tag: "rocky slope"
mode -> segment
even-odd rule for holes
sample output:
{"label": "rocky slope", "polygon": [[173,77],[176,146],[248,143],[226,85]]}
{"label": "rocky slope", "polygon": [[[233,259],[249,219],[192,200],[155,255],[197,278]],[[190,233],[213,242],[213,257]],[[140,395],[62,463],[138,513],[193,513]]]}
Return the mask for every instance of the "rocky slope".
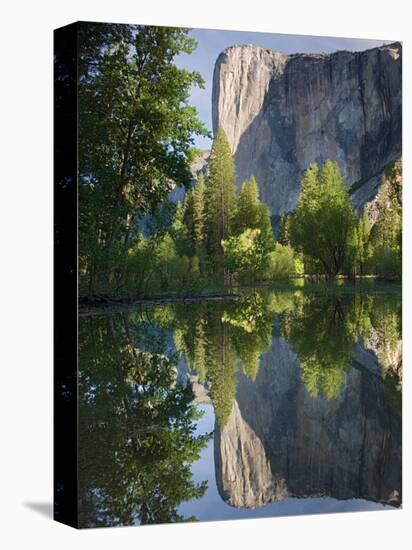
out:
{"label": "rocky slope", "polygon": [[215,438],[215,464],[217,487],[223,499],[233,506],[252,508],[287,497],[331,496],[340,499],[359,498],[399,505],[401,500],[401,417],[386,401],[379,367],[375,353],[358,342],[354,366],[348,370],[344,387],[337,399],[312,398],[300,378],[298,359],[289,344],[280,338],[274,338],[271,349],[263,356],[256,382],[239,373],[237,399],[227,423],[221,431],[216,425]]}
{"label": "rocky slope", "polygon": [[299,191],[299,180],[312,159],[322,162],[328,159],[337,160],[348,184],[362,182],[354,199],[356,207],[373,199],[380,173],[385,165],[401,154],[401,96],[402,48],[400,43],[394,43],[362,52],[343,51],[330,54],[302,54],[286,55],[250,45],[230,47],[222,52],[217,59],[214,72],[212,100],[213,124],[214,131],[221,127],[225,130],[235,157],[238,182],[254,174],[258,182],[262,198],[269,206],[273,214],[294,210]]}

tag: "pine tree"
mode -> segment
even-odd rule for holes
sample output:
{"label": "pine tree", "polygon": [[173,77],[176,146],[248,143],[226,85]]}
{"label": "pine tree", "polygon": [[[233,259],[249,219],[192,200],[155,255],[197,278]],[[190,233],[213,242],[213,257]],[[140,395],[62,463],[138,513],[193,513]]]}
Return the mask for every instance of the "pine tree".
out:
{"label": "pine tree", "polygon": [[258,208],[260,203],[259,200],[259,196],[257,184],[253,175],[250,180],[245,180],[242,184],[241,191],[239,197],[237,210],[233,222],[233,230],[234,234],[239,234],[248,228],[255,229],[259,227],[259,215]]}
{"label": "pine tree", "polygon": [[195,244],[194,221],[194,195],[193,189],[186,192],[183,202],[183,222],[185,226],[186,230],[187,242],[187,251],[191,256],[195,254]]}
{"label": "pine tree", "polygon": [[250,179],[243,182],[241,191],[238,202],[238,206],[233,221],[233,234],[238,235],[248,229],[259,229],[261,234],[265,238],[273,238],[273,234],[270,217],[270,211],[266,204],[262,203],[259,198],[259,192],[257,183],[253,175]]}
{"label": "pine tree", "polygon": [[173,219],[171,235],[175,244],[178,255],[188,255],[189,253],[190,243],[187,226],[185,222],[185,216],[187,208],[187,201],[186,196],[182,204],[179,202],[177,205],[175,214]]}
{"label": "pine tree", "polygon": [[230,338],[230,328],[226,323],[222,322],[222,312],[218,310],[209,315],[207,321],[207,340],[208,344],[206,348],[205,360],[207,367],[207,378],[210,384],[210,394],[214,408],[215,417],[221,431],[228,421],[235,400],[237,380],[236,376],[237,364],[236,356],[234,348]]}
{"label": "pine tree", "polygon": [[213,257],[221,257],[223,253],[221,242],[230,235],[230,229],[236,206],[235,167],[229,144],[224,130],[220,129],[216,134],[210,155],[209,166],[209,172],[206,182],[205,190],[206,224],[206,243],[209,254]]}
{"label": "pine tree", "polygon": [[195,240],[197,247],[204,243],[205,239],[205,180],[203,174],[200,174],[198,178],[197,183],[193,191],[193,231]]}
{"label": "pine tree", "polygon": [[355,257],[356,267],[360,275],[364,275],[365,271],[365,266],[372,255],[373,250],[372,245],[370,240],[371,226],[366,208],[365,208],[362,215],[357,224],[355,230],[355,236],[356,248]]}
{"label": "pine tree", "polygon": [[288,212],[282,213],[280,218],[279,237],[279,243],[285,246],[290,245],[290,229],[291,225],[292,213]]}

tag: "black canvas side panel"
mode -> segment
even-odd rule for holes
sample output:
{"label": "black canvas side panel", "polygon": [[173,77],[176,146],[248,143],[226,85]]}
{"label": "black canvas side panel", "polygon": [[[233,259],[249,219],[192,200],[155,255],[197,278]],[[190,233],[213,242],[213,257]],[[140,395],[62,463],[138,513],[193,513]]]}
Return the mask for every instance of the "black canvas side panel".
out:
{"label": "black canvas side panel", "polygon": [[78,490],[77,469],[78,447],[77,426],[78,422],[77,403],[77,194],[77,46],[78,24],[73,24],[54,31],[54,519],[77,528]]}

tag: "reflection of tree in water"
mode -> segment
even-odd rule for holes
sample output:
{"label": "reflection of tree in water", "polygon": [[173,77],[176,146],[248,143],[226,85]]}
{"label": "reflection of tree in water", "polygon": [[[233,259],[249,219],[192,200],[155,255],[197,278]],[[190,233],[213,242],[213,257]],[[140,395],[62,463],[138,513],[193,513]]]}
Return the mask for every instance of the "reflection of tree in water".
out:
{"label": "reflection of tree in water", "polygon": [[272,339],[272,330],[274,322],[273,312],[267,299],[267,295],[256,293],[252,295],[243,297],[231,308],[224,312],[222,319],[224,322],[230,325],[233,344],[241,366],[245,374],[249,376],[253,380],[255,380],[259,368],[261,355],[269,349]]}
{"label": "reflection of tree in water", "polygon": [[[387,325],[400,315],[390,306],[391,300],[368,294],[357,294],[344,294],[306,295],[302,296],[299,304],[284,316],[283,327],[284,337],[291,342],[300,359],[302,379],[313,398],[320,395],[328,399],[337,397],[343,385],[345,372],[352,362],[355,343],[360,336],[364,341],[369,338],[374,326],[379,324],[395,346],[400,340],[400,330],[389,330]],[[378,314],[382,303],[386,304],[386,313],[382,316]],[[381,358],[377,352],[378,360],[382,366]]]}
{"label": "reflection of tree in water", "polygon": [[[80,521],[83,526],[116,525],[129,525],[138,519],[142,524],[191,520],[178,514],[177,509],[181,502],[201,497],[206,489],[206,483],[196,484],[192,481],[191,464],[198,459],[210,436],[194,436],[195,421],[199,416],[192,402],[193,394],[190,386],[184,388],[176,384],[176,357],[165,355],[160,347],[164,346],[165,340],[157,328],[138,319],[137,324],[120,317],[82,319],[80,325],[79,415],[80,419],[79,463]],[[145,346],[154,345],[156,334],[158,348],[155,352],[144,351]],[[144,343],[139,350],[138,335]]]}
{"label": "reflection of tree in water", "polygon": [[175,319],[173,325],[176,348],[184,355],[189,370],[194,371],[198,374],[200,383],[207,383],[210,388],[210,396],[214,405],[215,415],[219,424],[224,425],[230,413],[236,393],[236,357],[230,332],[230,327],[222,320],[225,307],[221,304],[196,304],[189,308],[175,306]]}
{"label": "reflection of tree in water", "polygon": [[165,328],[172,329],[177,350],[183,354],[189,370],[197,373],[200,383],[208,385],[219,425],[223,427],[230,413],[236,394],[236,371],[238,367],[254,381],[257,375],[262,354],[269,350],[272,339],[272,330],[280,314],[283,337],[291,343],[300,359],[302,379],[313,398],[320,395],[328,399],[336,398],[344,382],[346,369],[351,365],[356,341],[362,337],[367,348],[374,329],[378,336],[379,346],[375,351],[387,379],[388,391],[395,388],[395,397],[399,395],[399,387],[390,370],[384,368],[393,350],[398,346],[400,337],[400,299],[368,293],[355,293],[345,292],[321,294],[307,294],[299,292],[277,292],[260,291],[229,302],[194,304],[190,306],[178,305],[158,309],[153,313],[154,323]]}
{"label": "reflection of tree in water", "polygon": [[290,341],[298,355],[300,360],[302,380],[313,397],[320,395],[328,399],[337,397],[344,381],[344,374],[352,359],[354,344],[364,317],[360,313],[364,308],[361,301],[356,300],[350,295],[317,295],[303,296],[298,306],[288,313],[284,320],[283,329],[285,338]]}
{"label": "reflection of tree in water", "polygon": [[233,302],[194,305],[189,308],[175,306],[174,337],[177,349],[184,354],[189,369],[197,372],[200,383],[207,383],[210,387],[210,395],[213,403],[218,424],[222,429],[230,414],[236,394],[236,371],[238,366],[254,380],[258,371],[261,355],[270,348],[272,337],[272,330],[276,314],[291,306],[293,295],[284,293],[278,295],[274,293],[263,292],[244,296]]}
{"label": "reflection of tree in water", "polygon": [[300,359],[302,379],[312,396],[322,395],[330,400],[337,396],[343,384],[345,371],[352,363],[355,342],[362,336],[365,347],[375,352],[381,366],[388,403],[399,408],[402,370],[400,348],[400,298],[366,294],[308,295],[300,292],[282,293],[259,292],[228,302],[165,306],[131,315],[80,319],[80,348],[79,399],[80,429],[79,490],[80,522],[82,526],[125,525],[135,522],[152,523],[191,520],[178,514],[179,503],[204,495],[206,483],[196,484],[192,481],[191,464],[198,459],[210,436],[194,436],[195,422],[198,417],[190,385],[183,387],[177,383],[177,359],[182,354],[190,370],[198,373],[199,381],[208,387],[220,429],[226,424],[235,400],[238,368],[254,380],[258,372],[261,356],[271,347],[273,327],[282,325],[282,336],[291,343]]}

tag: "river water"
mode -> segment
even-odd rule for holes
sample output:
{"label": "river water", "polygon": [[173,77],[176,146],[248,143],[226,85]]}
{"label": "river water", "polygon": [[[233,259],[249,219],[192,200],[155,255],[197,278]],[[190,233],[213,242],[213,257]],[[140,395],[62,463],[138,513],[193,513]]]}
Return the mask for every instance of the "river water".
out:
{"label": "river water", "polygon": [[81,317],[79,331],[79,503],[80,525],[86,527],[229,519],[349,511],[390,509],[401,506],[402,462],[401,384],[402,380],[401,327],[401,295],[388,287],[388,291],[380,289],[361,293],[338,288],[335,292],[309,293],[299,289],[279,292],[261,291],[244,295],[237,300],[191,304],[165,305],[100,316]]}

